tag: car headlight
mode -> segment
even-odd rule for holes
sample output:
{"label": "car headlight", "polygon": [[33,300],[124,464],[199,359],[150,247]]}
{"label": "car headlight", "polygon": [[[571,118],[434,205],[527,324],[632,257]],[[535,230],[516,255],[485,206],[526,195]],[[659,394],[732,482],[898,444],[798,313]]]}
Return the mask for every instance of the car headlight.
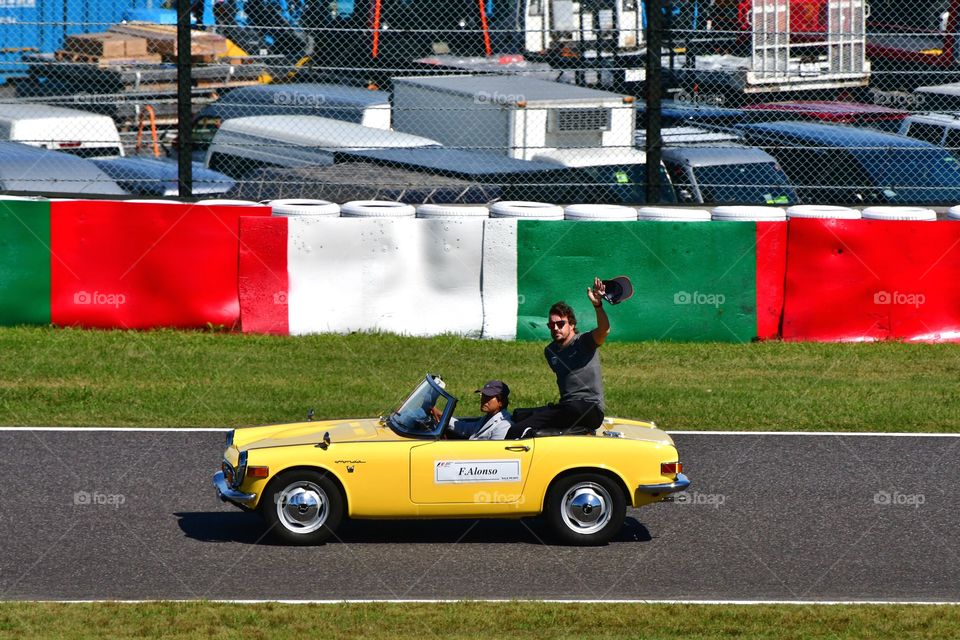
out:
{"label": "car headlight", "polygon": [[226,446],[229,447],[233,445],[235,430],[229,430],[226,435]]}
{"label": "car headlight", "polygon": [[228,485],[234,486],[235,471],[231,464],[224,458],[222,461],[221,469],[224,475],[224,478]]}
{"label": "car headlight", "polygon": [[240,452],[239,457],[238,465],[236,470],[234,487],[238,487],[242,484],[247,468],[248,452],[245,450]]}

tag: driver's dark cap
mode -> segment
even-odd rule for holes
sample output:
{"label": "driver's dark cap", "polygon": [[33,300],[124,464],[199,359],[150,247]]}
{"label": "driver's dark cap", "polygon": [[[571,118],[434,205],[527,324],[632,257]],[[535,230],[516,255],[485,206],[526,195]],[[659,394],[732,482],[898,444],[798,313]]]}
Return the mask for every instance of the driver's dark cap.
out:
{"label": "driver's dark cap", "polygon": [[480,393],[485,396],[500,396],[504,398],[508,397],[509,393],[509,388],[507,384],[499,380],[491,380],[486,382],[484,386],[476,390],[477,393]]}

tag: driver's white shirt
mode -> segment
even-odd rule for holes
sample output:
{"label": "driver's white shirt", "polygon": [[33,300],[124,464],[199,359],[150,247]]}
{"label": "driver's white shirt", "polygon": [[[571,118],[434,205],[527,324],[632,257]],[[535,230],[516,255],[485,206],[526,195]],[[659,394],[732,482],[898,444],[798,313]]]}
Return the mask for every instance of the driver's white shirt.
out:
{"label": "driver's white shirt", "polygon": [[474,418],[450,418],[449,429],[462,436],[467,436],[472,440],[480,440],[484,439],[495,440],[501,440],[505,438],[508,431],[512,425],[512,418],[509,412],[504,409],[489,417],[485,416]]}

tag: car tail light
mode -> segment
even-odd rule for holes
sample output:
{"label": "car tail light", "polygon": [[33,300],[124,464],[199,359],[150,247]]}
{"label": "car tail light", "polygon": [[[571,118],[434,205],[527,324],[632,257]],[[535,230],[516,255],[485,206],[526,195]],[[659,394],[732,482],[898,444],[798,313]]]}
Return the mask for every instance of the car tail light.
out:
{"label": "car tail light", "polygon": [[251,466],[247,468],[246,477],[257,478],[267,478],[269,475],[269,468],[266,466]]}
{"label": "car tail light", "polygon": [[682,472],[683,466],[681,462],[665,462],[661,464],[661,474],[666,475],[671,475],[676,474]]}

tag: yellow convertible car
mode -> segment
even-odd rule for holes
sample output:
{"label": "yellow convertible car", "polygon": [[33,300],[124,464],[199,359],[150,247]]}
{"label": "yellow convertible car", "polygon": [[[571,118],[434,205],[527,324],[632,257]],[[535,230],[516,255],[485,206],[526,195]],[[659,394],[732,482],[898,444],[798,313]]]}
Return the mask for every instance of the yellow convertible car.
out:
{"label": "yellow convertible car", "polygon": [[212,480],[220,497],[245,509],[258,511],[279,540],[297,544],[318,544],[332,535],[344,517],[372,519],[449,518],[513,518],[544,515],[557,539],[563,544],[594,545],[607,543],[622,527],[627,504],[636,507],[668,499],[689,485],[671,437],[650,423],[608,417],[594,435],[544,435],[518,440],[449,440],[444,433],[457,403],[438,376],[428,375],[391,416],[371,419],[334,420],[245,428],[229,432],[221,469]]}

